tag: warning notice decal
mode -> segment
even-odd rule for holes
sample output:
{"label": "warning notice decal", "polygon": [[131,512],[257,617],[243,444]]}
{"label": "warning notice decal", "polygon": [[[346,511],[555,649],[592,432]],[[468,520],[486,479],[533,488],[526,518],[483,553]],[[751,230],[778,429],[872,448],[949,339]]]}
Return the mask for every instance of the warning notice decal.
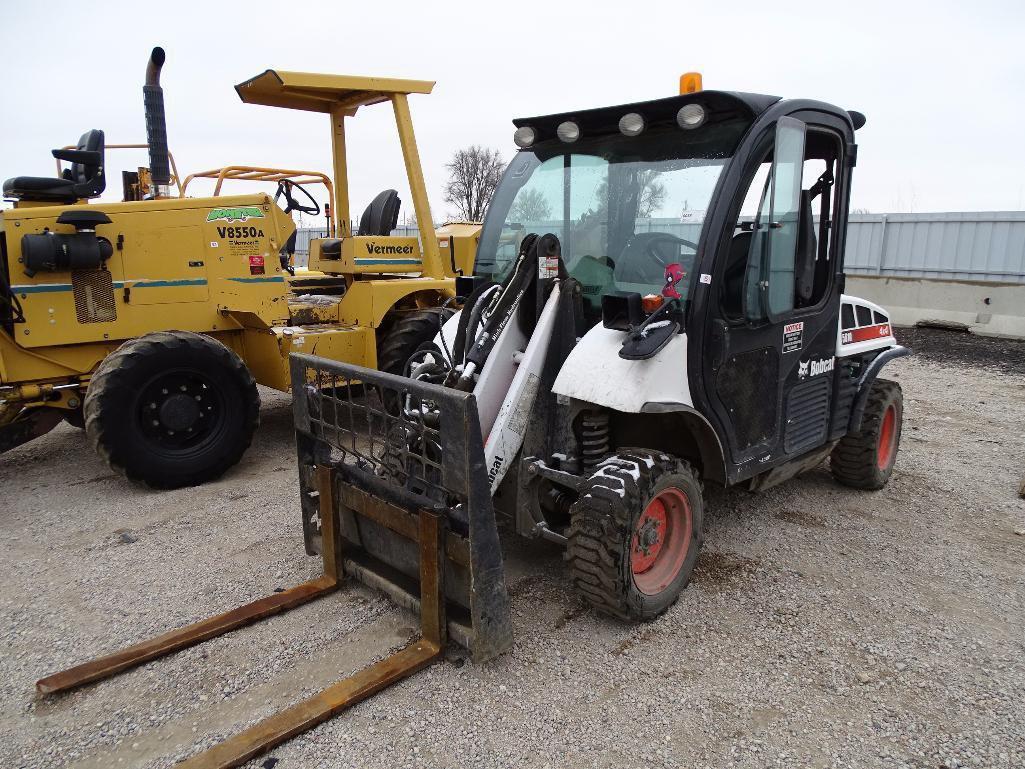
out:
{"label": "warning notice decal", "polygon": [[782,351],[784,354],[796,351],[801,350],[803,346],[803,336],[804,322],[795,322],[783,325],[783,336]]}

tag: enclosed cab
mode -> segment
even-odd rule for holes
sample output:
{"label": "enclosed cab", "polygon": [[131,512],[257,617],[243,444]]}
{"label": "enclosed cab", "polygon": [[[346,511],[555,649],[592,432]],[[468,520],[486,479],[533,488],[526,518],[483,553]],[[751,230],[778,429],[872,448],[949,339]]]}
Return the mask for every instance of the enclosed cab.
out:
{"label": "enclosed cab", "polygon": [[[464,306],[430,345],[409,358],[409,382],[307,357],[293,375],[361,383],[367,423],[330,421],[336,390],[304,390],[300,412],[300,464],[330,455],[349,486],[413,508],[444,506],[454,529],[491,532],[494,514],[505,515],[519,534],[565,545],[570,578],[585,599],[603,612],[626,619],[650,619],[666,609],[686,586],[702,543],[705,482],[764,490],[827,459],[836,479],[855,488],[880,489],[892,474],[900,437],[903,404],[899,384],[878,378],[883,365],[908,351],[897,344],[885,309],[844,293],[843,253],[859,115],[822,102],[703,90],[692,76],[678,97],[515,120],[516,153],[493,198],[480,237],[474,277],[458,282]],[[416,574],[414,564],[369,522],[376,504],[345,491],[346,548],[362,564],[355,574]],[[305,504],[304,527],[311,552],[318,548],[315,508]],[[472,394],[473,420],[460,415],[467,404],[451,393]],[[491,568],[480,578],[493,587],[497,578]]]}

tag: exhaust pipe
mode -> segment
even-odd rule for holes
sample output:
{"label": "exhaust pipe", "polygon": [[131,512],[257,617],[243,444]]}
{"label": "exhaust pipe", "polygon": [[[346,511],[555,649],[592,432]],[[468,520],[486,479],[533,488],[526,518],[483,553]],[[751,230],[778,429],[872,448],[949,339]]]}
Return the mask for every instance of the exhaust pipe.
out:
{"label": "exhaust pipe", "polygon": [[155,47],[152,51],[150,59],[147,65],[144,89],[144,106],[151,176],[154,188],[152,198],[170,198],[170,174],[166,124],[163,95],[159,81],[160,71],[165,61],[165,52],[161,47]]}

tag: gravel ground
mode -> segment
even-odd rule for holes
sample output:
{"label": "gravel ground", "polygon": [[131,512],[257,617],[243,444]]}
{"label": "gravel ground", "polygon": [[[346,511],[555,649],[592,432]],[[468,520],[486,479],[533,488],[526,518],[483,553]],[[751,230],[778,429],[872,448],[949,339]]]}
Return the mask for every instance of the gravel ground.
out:
{"label": "gravel ground", "polygon": [[913,349],[918,358],[948,365],[985,368],[1025,377],[1025,341],[990,337],[980,337],[972,333],[937,329],[925,327],[899,327],[896,331],[898,342]]}
{"label": "gravel ground", "polygon": [[[836,485],[824,467],[760,495],[709,489],[706,544],[691,585],[671,611],[647,626],[627,626],[596,615],[565,585],[559,549],[505,539],[517,637],[513,653],[481,667],[454,656],[272,752],[278,769],[314,767],[960,767],[1025,767],[1025,570],[1025,502],[1016,493],[1025,465],[1025,378],[966,360],[943,366],[926,356],[897,361],[889,373],[904,386],[907,410],[903,445],[892,483],[879,493],[856,492]],[[360,586],[63,697],[36,698],[32,684],[44,674],[316,576],[320,562],[304,555],[298,524],[297,491],[288,399],[265,392],[262,429],[242,464],[219,482],[197,489],[158,493],[131,486],[110,473],[89,450],[81,433],[67,426],[0,459],[3,591],[0,600],[0,767],[163,767],[171,764],[367,664],[412,637],[416,619]],[[248,767],[273,767],[266,757]]]}

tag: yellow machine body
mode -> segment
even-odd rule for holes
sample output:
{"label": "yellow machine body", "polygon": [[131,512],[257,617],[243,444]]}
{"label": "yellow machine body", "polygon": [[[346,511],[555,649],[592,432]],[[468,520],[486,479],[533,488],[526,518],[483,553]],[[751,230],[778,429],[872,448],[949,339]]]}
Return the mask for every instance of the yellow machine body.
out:
{"label": "yellow machine body", "polygon": [[[236,165],[189,176],[180,192],[194,176],[218,179],[213,197],[181,197],[127,202],[83,201],[69,206],[23,201],[0,213],[0,223],[12,292],[19,300],[25,320],[0,330],[0,424],[15,417],[20,408],[35,405],[75,409],[95,368],[124,341],[162,330],[194,331],[215,337],[238,353],[259,383],[284,391],[289,389],[288,354],[301,351],[375,368],[377,330],[397,312],[437,306],[454,296],[454,275],[471,273],[479,225],[449,225],[434,232],[406,97],[410,93],[430,93],[431,82],[267,71],[236,88],[244,102],[327,113],[331,132],[334,177]],[[344,124],[361,106],[391,101],[418,223],[421,237],[355,235],[350,231]],[[296,229],[293,221],[265,194],[222,196],[219,189],[226,178],[272,181],[288,173],[304,182],[319,176],[334,199],[329,231],[338,237],[311,241],[309,267],[289,274],[278,255]],[[95,227],[95,236],[111,243],[112,254],[98,269],[25,273],[22,258],[22,237],[47,233],[75,234],[74,226],[56,222],[61,215],[75,210],[102,211],[111,221]]]}

